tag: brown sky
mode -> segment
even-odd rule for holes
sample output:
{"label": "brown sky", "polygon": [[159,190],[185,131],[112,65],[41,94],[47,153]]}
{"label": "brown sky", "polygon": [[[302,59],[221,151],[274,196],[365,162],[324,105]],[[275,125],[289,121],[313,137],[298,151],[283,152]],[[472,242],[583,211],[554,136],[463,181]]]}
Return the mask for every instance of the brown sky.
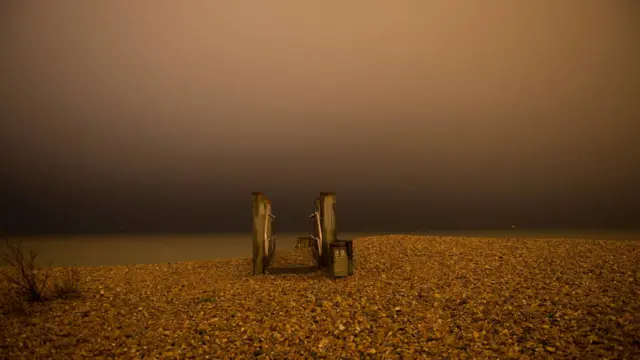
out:
{"label": "brown sky", "polygon": [[[337,190],[344,227],[366,227],[384,215],[390,227],[469,226],[499,226],[515,221],[534,225],[637,224],[640,170],[640,2],[631,0],[486,1],[58,1],[4,1],[0,8],[0,135],[3,226],[10,229],[98,229],[120,223],[140,228],[173,221],[176,228],[226,229],[246,226],[251,191],[266,191],[286,217],[303,217],[317,191]],[[374,192],[386,206],[378,213],[366,198]]]}

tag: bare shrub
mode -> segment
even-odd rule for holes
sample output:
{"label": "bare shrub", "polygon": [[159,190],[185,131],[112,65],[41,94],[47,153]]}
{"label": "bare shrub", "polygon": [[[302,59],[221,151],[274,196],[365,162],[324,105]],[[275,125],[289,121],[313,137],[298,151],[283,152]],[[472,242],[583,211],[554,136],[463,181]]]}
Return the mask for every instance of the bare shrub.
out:
{"label": "bare shrub", "polygon": [[5,241],[5,248],[0,255],[0,260],[8,266],[1,273],[9,283],[16,287],[19,293],[27,295],[29,301],[40,301],[44,300],[44,291],[51,276],[51,262],[46,269],[39,268],[36,263],[37,252],[31,249],[26,256],[21,247],[21,242],[11,244],[7,238]]}
{"label": "bare shrub", "polygon": [[80,294],[79,286],[80,280],[80,273],[78,268],[72,266],[61,269],[61,273],[54,283],[53,286],[54,295],[58,298],[68,298],[76,296]]}

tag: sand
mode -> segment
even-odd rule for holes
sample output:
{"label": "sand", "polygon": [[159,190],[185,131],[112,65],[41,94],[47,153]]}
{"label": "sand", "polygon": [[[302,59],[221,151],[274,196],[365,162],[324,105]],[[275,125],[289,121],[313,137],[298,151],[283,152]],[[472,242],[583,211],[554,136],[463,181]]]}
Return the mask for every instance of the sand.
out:
{"label": "sand", "polygon": [[[78,298],[28,304],[24,315],[3,305],[0,323],[0,358],[70,359],[75,358],[268,358],[272,359],[327,358],[498,358],[629,358],[640,357],[640,241],[431,237],[390,235],[355,239],[354,248],[357,260],[354,276],[334,281],[320,274],[251,276],[251,262],[248,258],[208,261],[80,268],[82,296]],[[304,255],[279,251],[277,263],[300,262]]]}

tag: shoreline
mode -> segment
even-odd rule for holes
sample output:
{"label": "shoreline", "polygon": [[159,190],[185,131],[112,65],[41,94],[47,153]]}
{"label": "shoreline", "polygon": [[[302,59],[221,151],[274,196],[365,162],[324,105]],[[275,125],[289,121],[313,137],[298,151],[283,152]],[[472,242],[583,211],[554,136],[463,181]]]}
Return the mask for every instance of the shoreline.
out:
{"label": "shoreline", "polygon": [[[233,259],[251,257],[252,251],[251,233],[233,235],[225,234],[212,234],[188,235],[172,234],[141,236],[71,236],[63,237],[52,235],[41,237],[10,238],[14,241],[22,241],[25,249],[35,249],[39,254],[38,259],[45,264],[51,261],[57,266],[103,266],[137,264],[155,264],[216,259]],[[356,233],[341,233],[338,238],[347,239],[355,239],[374,236],[412,236],[468,238],[492,238],[501,239],[506,237],[524,239],[538,238],[561,239],[581,239],[580,234],[523,234],[502,232],[502,234],[480,234],[476,237],[471,234],[394,234],[375,235]],[[277,237],[277,249],[286,251],[293,250],[298,236],[306,235],[302,233],[279,233]],[[616,236],[610,235],[594,234],[589,237],[595,240],[630,241],[640,240],[640,234],[630,234],[623,236],[617,232]]]}

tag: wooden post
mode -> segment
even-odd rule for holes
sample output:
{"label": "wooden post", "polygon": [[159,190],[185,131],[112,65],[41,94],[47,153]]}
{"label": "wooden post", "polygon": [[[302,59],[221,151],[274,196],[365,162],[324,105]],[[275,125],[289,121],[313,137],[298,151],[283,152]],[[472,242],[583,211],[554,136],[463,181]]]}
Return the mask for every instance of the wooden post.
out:
{"label": "wooden post", "polygon": [[271,236],[272,224],[270,217],[271,211],[271,203],[269,199],[264,195],[265,211],[265,222],[264,235],[263,248],[264,254],[263,267],[268,267],[269,261],[269,257],[273,254],[270,254],[269,249],[269,240]]}
{"label": "wooden post", "polygon": [[253,192],[252,195],[253,205],[252,210],[253,208],[253,275],[264,274],[264,234],[266,223],[266,205],[264,195],[259,192]]}
{"label": "wooden post", "polygon": [[335,212],[336,198],[335,192],[322,192],[320,195],[321,223],[322,237],[322,261],[324,266],[328,266],[330,263],[330,244],[337,239],[336,216]]}

